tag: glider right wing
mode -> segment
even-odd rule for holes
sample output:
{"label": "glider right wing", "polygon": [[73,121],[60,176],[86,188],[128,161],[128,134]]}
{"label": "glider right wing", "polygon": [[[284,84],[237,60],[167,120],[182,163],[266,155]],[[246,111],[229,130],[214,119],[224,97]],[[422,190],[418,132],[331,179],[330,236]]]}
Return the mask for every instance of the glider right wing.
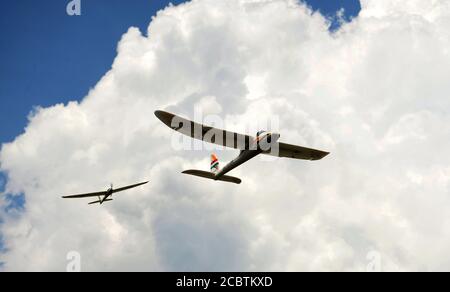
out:
{"label": "glider right wing", "polygon": [[278,151],[273,153],[269,151],[263,153],[265,154],[272,155],[285,158],[299,159],[308,160],[320,160],[330,154],[326,152],[319,150],[313,149],[300,146],[283,143],[278,143]]}
{"label": "glider right wing", "polygon": [[148,181],[146,182],[144,182],[128,186],[116,189],[113,190],[113,193],[116,193],[124,191],[130,189],[135,188],[137,187],[148,183]]}

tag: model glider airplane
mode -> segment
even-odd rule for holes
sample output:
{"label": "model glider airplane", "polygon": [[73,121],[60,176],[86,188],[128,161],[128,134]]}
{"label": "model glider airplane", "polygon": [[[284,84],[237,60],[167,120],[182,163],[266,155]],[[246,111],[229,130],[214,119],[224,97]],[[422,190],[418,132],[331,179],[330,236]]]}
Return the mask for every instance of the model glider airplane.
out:
{"label": "model glider airplane", "polygon": [[230,171],[241,165],[260,154],[273,155],[279,157],[308,160],[319,160],[330,154],[327,152],[278,142],[281,136],[280,134],[263,131],[259,131],[255,137],[250,136],[227,131],[196,123],[173,114],[163,111],[155,111],[156,117],[173,130],[198,140],[240,150],[239,156],[228,164],[221,170],[217,156],[213,154],[211,157],[211,172],[196,170],[187,170],[182,173],[218,181],[223,181],[238,184],[242,182],[240,178],[226,175]]}
{"label": "model glider airplane", "polygon": [[75,195],[68,196],[64,196],[61,198],[68,199],[88,198],[91,197],[98,197],[98,200],[93,202],[89,203],[89,205],[96,204],[102,204],[105,202],[112,201],[112,195],[116,193],[117,193],[143,185],[148,183],[148,180],[147,182],[143,182],[138,184],[128,186],[116,189],[113,188],[113,185],[106,191]]}

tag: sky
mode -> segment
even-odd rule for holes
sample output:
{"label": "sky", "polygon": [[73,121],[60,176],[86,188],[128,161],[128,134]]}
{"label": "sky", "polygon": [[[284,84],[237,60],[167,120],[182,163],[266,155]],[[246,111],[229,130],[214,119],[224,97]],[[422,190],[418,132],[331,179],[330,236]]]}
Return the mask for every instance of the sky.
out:
{"label": "sky", "polygon": [[[82,17],[67,17],[66,6],[70,1],[50,0],[40,1],[24,0],[22,1],[9,1],[1,6],[4,14],[0,20],[0,32],[3,39],[0,45],[1,56],[0,81],[0,143],[10,142],[18,135],[22,133],[26,125],[29,112],[36,106],[48,106],[58,103],[66,103],[73,100],[81,100],[110,67],[115,56],[117,43],[130,26],[137,26],[144,32],[151,18],[159,10],[171,3],[175,4],[183,2],[179,0],[172,1],[154,0],[137,0],[126,3],[120,0],[102,1],[87,0],[82,2]],[[308,4],[327,15],[331,16],[342,7],[346,9],[346,19],[358,14],[360,3],[356,0],[322,1],[308,0]]]}
{"label": "sky", "polygon": [[[1,270],[64,271],[70,251],[80,252],[84,271],[363,271],[371,267],[380,270],[449,270],[449,218],[450,162],[445,154],[449,143],[449,8],[449,1],[389,0],[351,2],[345,0],[334,6],[320,6],[333,1],[310,2],[310,7],[292,0],[198,0],[167,8],[155,14],[165,3],[136,1],[128,6],[109,0],[107,9],[97,1],[82,1],[82,17],[66,17],[64,5],[23,1],[7,5],[1,28],[8,41],[2,42],[1,95],[1,135],[0,170],[9,176],[0,175],[0,212]],[[239,187],[187,178],[179,173],[187,168],[208,169],[210,150],[176,150],[173,144],[178,138],[152,115],[156,109],[166,109],[193,118],[197,110],[222,117],[226,128],[246,133],[251,124],[277,119],[282,141],[330,151],[332,155],[318,162],[255,159],[232,173],[244,180]],[[129,192],[103,208],[92,208],[83,201],[61,201],[60,195],[101,189],[110,184],[120,185],[150,179],[150,185]],[[346,7],[345,22],[329,17],[342,7]],[[237,154],[232,151],[219,151],[220,161],[227,161]],[[36,9],[20,9],[10,6],[28,4]]]}
{"label": "sky", "polygon": [[[30,0],[17,2],[11,1],[2,6],[5,12],[0,21],[0,32],[4,40],[0,45],[1,56],[0,81],[0,144],[10,142],[17,136],[23,133],[28,121],[29,114],[37,107],[46,107],[55,104],[81,100],[109,69],[116,55],[116,44],[131,25],[137,27],[145,31],[151,18],[160,10],[171,4],[176,5],[186,1],[138,0],[127,3],[120,0],[102,1],[82,1],[82,17],[66,15],[66,6],[70,1],[49,0],[37,2]],[[340,22],[337,12],[344,8],[344,18],[347,22],[359,13],[360,5],[358,0],[343,0],[329,1],[307,0],[306,3],[315,11],[321,13],[331,20],[330,31],[339,28]],[[10,207],[20,207],[24,200],[23,196],[8,198]],[[3,190],[6,179],[5,174],[0,172],[0,191]]]}
{"label": "sky", "polygon": [[[145,29],[153,15],[159,10],[168,5],[169,1],[139,0],[126,3],[120,0],[102,1],[82,1],[82,17],[69,17],[66,12],[66,6],[70,1],[51,0],[39,1],[25,0],[23,1],[9,1],[3,4],[4,14],[0,20],[0,32],[3,37],[0,47],[2,67],[0,69],[0,142],[8,142],[21,133],[26,125],[28,113],[36,106],[47,106],[62,102],[82,99],[110,67],[115,56],[117,43],[130,26],[136,26]],[[182,1],[171,1],[175,4]]]}

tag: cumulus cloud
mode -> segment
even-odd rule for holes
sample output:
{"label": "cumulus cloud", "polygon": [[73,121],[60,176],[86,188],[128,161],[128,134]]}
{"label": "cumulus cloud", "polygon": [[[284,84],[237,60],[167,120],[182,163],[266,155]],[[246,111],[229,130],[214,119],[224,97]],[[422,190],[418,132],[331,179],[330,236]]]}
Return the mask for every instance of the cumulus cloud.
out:
{"label": "cumulus cloud", "polygon": [[[366,270],[369,252],[380,254],[382,270],[450,270],[450,197],[449,115],[450,71],[450,4],[445,0],[401,1],[397,0],[363,1],[360,16],[333,33],[329,33],[327,20],[296,1],[282,0],[196,0],[167,8],[153,18],[146,34],[131,27],[118,44],[118,53],[111,69],[82,101],[35,110],[23,135],[3,146],[0,155],[1,168],[8,176],[5,193],[26,195],[26,210],[3,212],[1,230],[6,249],[0,256],[4,270],[65,271],[68,251],[80,251],[83,270],[192,271],[305,271]],[[331,151],[332,155],[319,162],[254,160],[232,173],[244,180],[240,186],[205,181],[181,175],[180,171],[191,167],[208,168],[208,151],[175,151],[171,146],[172,132],[153,116],[155,109],[167,109],[191,117],[196,109],[223,117],[228,129],[244,130],[252,123],[277,117],[283,141]],[[112,181],[117,185],[148,179],[152,180],[148,186],[118,195],[115,202],[96,209],[79,202],[61,200],[59,195],[101,189]],[[225,151],[219,155],[224,161],[237,153]]]}

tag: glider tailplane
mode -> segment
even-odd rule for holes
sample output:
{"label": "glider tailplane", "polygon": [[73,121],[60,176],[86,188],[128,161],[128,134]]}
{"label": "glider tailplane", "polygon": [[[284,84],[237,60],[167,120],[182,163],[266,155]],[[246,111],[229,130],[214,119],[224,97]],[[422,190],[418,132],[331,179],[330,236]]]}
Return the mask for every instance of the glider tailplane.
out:
{"label": "glider tailplane", "polygon": [[219,181],[229,182],[232,183],[239,184],[242,182],[240,178],[225,175],[221,177],[217,178],[215,174],[215,173],[205,171],[197,170],[188,170],[183,172],[183,174],[185,174],[200,177],[214,180]]}
{"label": "glider tailplane", "polygon": [[89,205],[97,204],[101,204],[105,202],[112,201],[114,200],[112,199],[105,199],[104,201],[100,200],[94,201],[95,202],[90,202]]}

